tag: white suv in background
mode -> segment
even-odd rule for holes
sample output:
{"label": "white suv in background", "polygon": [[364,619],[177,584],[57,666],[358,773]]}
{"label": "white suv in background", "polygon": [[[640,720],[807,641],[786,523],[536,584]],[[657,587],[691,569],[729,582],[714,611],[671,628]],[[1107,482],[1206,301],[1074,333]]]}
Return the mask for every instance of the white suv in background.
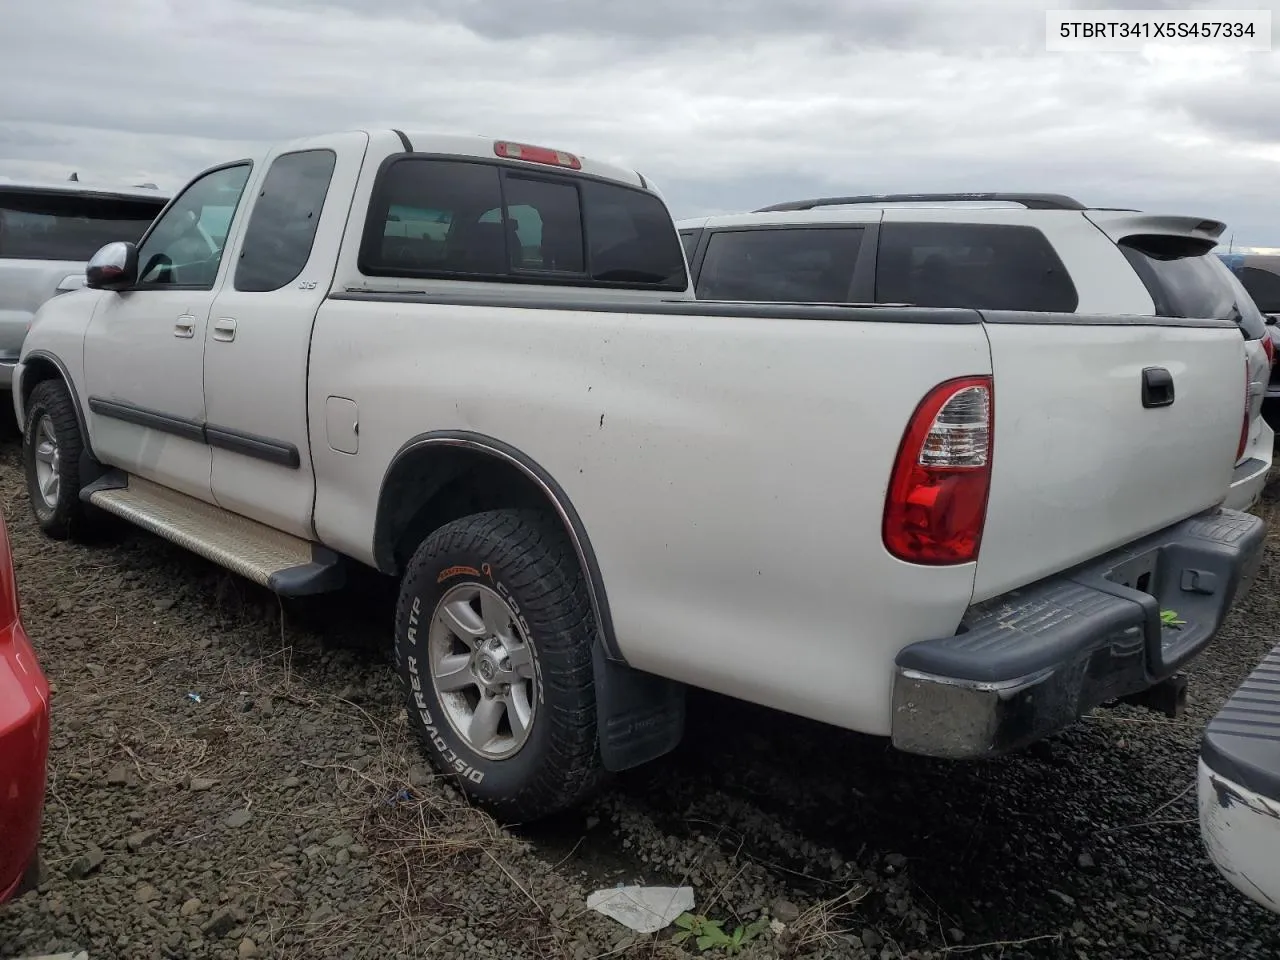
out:
{"label": "white suv in background", "polygon": [[[36,310],[51,297],[83,286],[86,263],[109,240],[137,240],[168,202],[169,195],[151,186],[128,187],[97,185],[77,180],[57,182],[21,181],[0,177],[0,391],[8,392],[23,341]],[[7,397],[0,405],[7,411],[9,404]]]}
{"label": "white suv in background", "polygon": [[782,203],[749,213],[681,220],[678,224],[698,299],[738,301],[849,303],[895,303],[1031,314],[1042,324],[1050,314],[1066,325],[1079,315],[1235,319],[1247,343],[1249,414],[1242,426],[1237,464],[1225,506],[1245,510],[1259,498],[1272,463],[1273,432],[1261,415],[1273,358],[1263,316],[1235,275],[1214,252],[1225,225],[1198,217],[1155,215],[1132,210],[1091,208],[1061,194],[987,193],[981,194],[912,194],[836,197]]}

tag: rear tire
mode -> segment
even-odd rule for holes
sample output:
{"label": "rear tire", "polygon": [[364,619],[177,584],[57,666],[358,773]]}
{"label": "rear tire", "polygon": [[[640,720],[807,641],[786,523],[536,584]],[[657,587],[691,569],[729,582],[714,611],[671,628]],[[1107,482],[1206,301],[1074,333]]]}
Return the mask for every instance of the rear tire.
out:
{"label": "rear tire", "polygon": [[91,531],[93,517],[79,497],[81,487],[80,460],[84,447],[75,405],[64,383],[59,379],[47,379],[35,386],[26,405],[23,435],[23,461],[27,490],[35,518],[42,531],[51,538],[60,540],[85,538]]}
{"label": "rear tire", "polygon": [[597,740],[592,648],[595,626],[582,572],[563,530],[545,514],[527,510],[499,510],[463,517],[436,530],[417,549],[407,567],[396,609],[396,658],[410,720],[436,770],[456,778],[469,796],[508,821],[529,822],[576,806],[597,788],[603,776]]}

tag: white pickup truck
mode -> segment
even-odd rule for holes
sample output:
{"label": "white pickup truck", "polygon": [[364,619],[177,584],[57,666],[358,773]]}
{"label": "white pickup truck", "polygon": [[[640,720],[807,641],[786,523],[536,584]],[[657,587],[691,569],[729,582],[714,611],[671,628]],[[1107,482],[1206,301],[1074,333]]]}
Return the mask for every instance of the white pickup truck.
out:
{"label": "white pickup truck", "polygon": [[[1203,649],[1257,568],[1264,529],[1260,519],[1224,508],[1248,401],[1244,338],[1231,320],[875,306],[696,301],[672,216],[643,175],[555,150],[502,141],[390,131],[346,132],[292,143],[202,172],[178,194],[138,244],[108,244],[86,269],[86,287],[45,304],[25,341],[14,389],[32,509],[48,536],[77,536],[105,512],[123,517],[289,597],[337,589],[354,562],[400,579],[395,647],[410,716],[435,764],[505,818],[530,820],[578,802],[609,772],[668,752],[683,734],[685,687],[697,686],[885,738],[904,750],[947,758],[982,757],[1019,748],[1070,724],[1099,703],[1175,690],[1178,669]],[[221,246],[203,223],[230,223]]]}

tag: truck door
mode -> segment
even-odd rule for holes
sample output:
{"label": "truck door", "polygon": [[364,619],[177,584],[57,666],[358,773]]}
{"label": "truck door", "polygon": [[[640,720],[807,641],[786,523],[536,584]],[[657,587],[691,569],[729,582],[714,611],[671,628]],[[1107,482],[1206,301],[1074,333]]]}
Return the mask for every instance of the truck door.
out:
{"label": "truck door", "polygon": [[215,500],[225,508],[299,537],[315,538],[312,522],[315,488],[307,421],[307,368],[313,320],[330,287],[354,188],[363,162],[369,136],[359,131],[310,139],[275,151],[268,157],[265,175],[251,205],[231,275],[214,301],[209,318],[203,371],[207,442],[212,449],[211,487]]}
{"label": "truck door", "polygon": [[204,438],[204,398],[201,386],[206,325],[211,307],[235,262],[223,253],[240,221],[236,216],[253,164],[243,161],[211,169],[192,181],[147,232],[138,249],[138,279],[130,289],[103,295],[86,332],[83,355],[87,392],[88,426],[95,454],[104,462],[205,501],[211,500],[210,453]]}

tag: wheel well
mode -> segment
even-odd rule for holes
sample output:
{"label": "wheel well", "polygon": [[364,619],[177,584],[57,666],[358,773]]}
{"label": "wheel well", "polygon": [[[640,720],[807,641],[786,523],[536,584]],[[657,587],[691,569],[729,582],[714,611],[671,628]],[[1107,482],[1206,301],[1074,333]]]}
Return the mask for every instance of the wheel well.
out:
{"label": "wheel well", "polygon": [[491,438],[469,434],[422,436],[407,446],[394,461],[383,482],[378,505],[373,547],[375,563],[385,574],[400,575],[415,549],[432,531],[458,518],[487,510],[528,508],[547,512],[561,524],[574,547],[585,578],[602,643],[611,658],[618,657],[607,600],[595,556],[583,525],[565,493],[543,469],[519,451]]}
{"label": "wheel well", "polygon": [[62,373],[54,363],[42,356],[37,355],[29,358],[24,364],[22,379],[22,397],[24,409],[29,401],[32,392],[39,383],[51,379],[62,379]]}
{"label": "wheel well", "polygon": [[553,507],[532,480],[519,469],[491,456],[463,448],[447,447],[412,451],[397,461],[384,482],[379,504],[375,547],[379,568],[399,575],[419,544],[435,529],[460,517],[487,510],[505,508],[533,508],[553,511]]}

